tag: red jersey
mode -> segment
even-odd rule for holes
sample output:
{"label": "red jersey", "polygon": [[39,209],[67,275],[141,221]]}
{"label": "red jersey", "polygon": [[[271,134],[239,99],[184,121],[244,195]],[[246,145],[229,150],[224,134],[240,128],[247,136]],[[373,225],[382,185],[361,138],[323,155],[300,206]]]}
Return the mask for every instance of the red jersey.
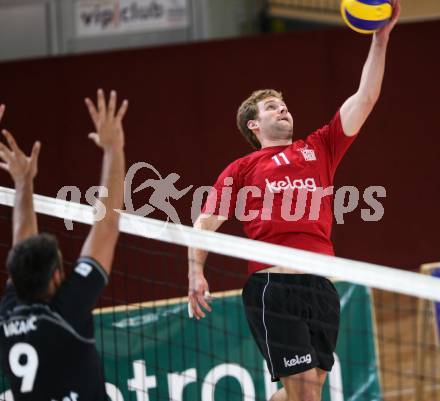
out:
{"label": "red jersey", "polygon": [[[220,174],[203,208],[204,213],[224,216],[228,219],[234,217],[243,222],[244,230],[248,238],[329,255],[335,255],[330,237],[333,219],[332,202],[333,178],[337,167],[343,156],[355,137],[348,137],[343,133],[339,111],[329,124],[315,131],[304,140],[297,140],[290,145],[276,146],[263,148],[233,162]],[[266,268],[264,264],[256,262],[249,262],[248,271],[250,273]]]}

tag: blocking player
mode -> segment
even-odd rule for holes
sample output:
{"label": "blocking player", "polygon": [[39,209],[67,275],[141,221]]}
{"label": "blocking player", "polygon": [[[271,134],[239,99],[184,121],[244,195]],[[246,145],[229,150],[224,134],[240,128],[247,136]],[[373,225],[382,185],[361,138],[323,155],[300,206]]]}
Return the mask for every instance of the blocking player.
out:
{"label": "blocking player", "polygon": [[[255,91],[238,109],[237,122],[240,131],[257,151],[233,162],[221,173],[194,227],[215,232],[227,218],[235,216],[243,221],[245,232],[249,238],[334,256],[330,235],[332,222],[332,196],[323,192],[318,215],[310,200],[318,188],[331,189],[336,168],[372,110],[379,96],[384,73],[386,51],[390,33],[397,22],[400,11],[399,0],[393,3],[393,16],[390,23],[374,35],[368,57],[364,66],[359,87],[356,93],[346,100],[329,124],[315,131],[304,140],[293,141],[293,119],[280,93],[274,90]],[[311,401],[320,401],[323,383],[334,362],[333,352],[336,345],[339,322],[339,297],[331,282],[323,277],[302,274],[278,267],[267,266],[251,261],[248,266],[249,277],[242,294],[249,327],[261,352],[265,358],[273,381],[281,380],[284,387],[274,394],[270,401],[291,401],[296,399]],[[190,247],[188,252],[189,264],[189,301],[192,314],[198,319],[205,317],[205,311],[212,311],[204,295],[210,290],[202,269],[208,252]],[[302,218],[296,214],[295,205],[305,194],[308,198]],[[224,190],[232,192],[229,208],[223,204],[221,195]],[[294,218],[284,210],[286,204],[292,204],[295,211]]]}
{"label": "blocking player", "polygon": [[108,197],[98,197],[106,209],[105,218],[94,223],[83,246],[78,260],[71,275],[67,278],[64,273],[62,257],[55,236],[38,233],[37,221],[33,206],[33,183],[37,172],[40,143],[36,142],[29,157],[25,155],[9,132],[3,130],[8,146],[0,142],[0,167],[11,175],[16,191],[13,215],[13,246],[7,258],[7,268],[10,275],[0,305],[0,344],[2,367],[10,382],[15,401],[36,400],[102,401],[107,399],[103,374],[94,338],[92,310],[108,280],[118,236],[119,215],[114,209],[121,209],[123,202],[123,184],[125,172],[124,137],[122,123],[128,104],[125,100],[117,111],[117,92],[112,92],[107,104],[103,91],[99,90],[97,96],[97,108],[89,98],[85,101],[97,132],[88,135],[103,152],[101,186],[108,188]]}

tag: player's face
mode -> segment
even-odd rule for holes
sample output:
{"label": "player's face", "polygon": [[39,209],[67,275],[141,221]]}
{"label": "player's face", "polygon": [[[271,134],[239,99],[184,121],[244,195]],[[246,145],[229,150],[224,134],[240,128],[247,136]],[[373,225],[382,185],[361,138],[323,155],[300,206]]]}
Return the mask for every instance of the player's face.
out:
{"label": "player's face", "polygon": [[288,110],[286,105],[283,100],[275,97],[269,97],[258,102],[257,105],[259,113],[258,116],[258,120],[260,135],[268,139],[291,139],[293,135],[293,120],[292,116]]}

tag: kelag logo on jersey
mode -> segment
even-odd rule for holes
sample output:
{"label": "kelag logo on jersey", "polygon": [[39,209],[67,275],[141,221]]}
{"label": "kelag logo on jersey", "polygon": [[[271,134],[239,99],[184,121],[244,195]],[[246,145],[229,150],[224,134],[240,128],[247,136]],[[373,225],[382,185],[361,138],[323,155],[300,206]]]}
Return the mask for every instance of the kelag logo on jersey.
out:
{"label": "kelag logo on jersey", "polygon": [[267,187],[271,193],[278,193],[284,190],[289,189],[293,190],[296,189],[305,189],[309,191],[315,191],[317,188],[314,178],[298,179],[291,180],[287,175],[284,180],[277,180],[270,182],[266,177],[265,181]]}

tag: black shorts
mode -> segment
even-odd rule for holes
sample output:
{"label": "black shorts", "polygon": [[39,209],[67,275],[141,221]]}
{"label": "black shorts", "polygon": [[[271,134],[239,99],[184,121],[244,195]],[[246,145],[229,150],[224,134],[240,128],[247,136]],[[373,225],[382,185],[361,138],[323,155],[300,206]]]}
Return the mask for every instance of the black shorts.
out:
{"label": "black shorts", "polygon": [[254,273],[249,277],[242,294],[248,324],[256,342],[266,361],[273,381],[317,367],[330,372],[334,362],[333,353],[335,349],[338,334],[340,309],[339,296],[334,286],[328,279],[314,275],[302,274]]}

